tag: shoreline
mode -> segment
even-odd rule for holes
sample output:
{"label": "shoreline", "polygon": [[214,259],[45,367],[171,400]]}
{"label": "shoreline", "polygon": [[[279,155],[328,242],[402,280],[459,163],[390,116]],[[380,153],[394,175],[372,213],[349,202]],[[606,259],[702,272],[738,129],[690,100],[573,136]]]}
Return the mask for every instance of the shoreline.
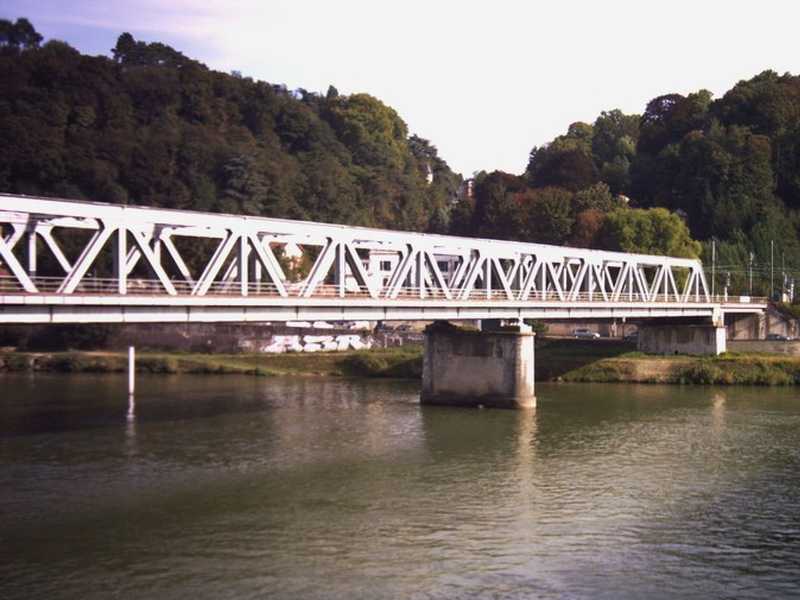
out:
{"label": "shoreline", "polygon": [[[637,352],[628,344],[610,340],[594,341],[559,339],[544,339],[536,344],[536,380],[593,383],[715,384],[724,385],[800,385],[800,357],[773,354],[729,353],[714,357],[680,355],[672,356],[647,355]],[[422,346],[405,346],[392,348],[339,352],[266,354],[216,354],[137,350],[136,370],[140,373],[167,374],[233,374],[259,376],[357,377],[420,380],[422,372]],[[58,351],[48,352],[0,350],[0,372],[103,373],[124,373],[127,369],[127,354],[121,351]]]}
{"label": "shoreline", "polygon": [[[221,354],[136,350],[136,372],[154,374],[193,374],[273,376],[346,377],[391,377],[405,379],[421,378],[421,354],[417,346],[406,349],[370,350],[335,352],[270,354],[257,353]],[[46,373],[127,373],[127,353],[122,351],[91,351],[79,350],[57,351],[7,351],[0,351],[0,373],[38,372]],[[415,371],[418,362],[419,372]]]}

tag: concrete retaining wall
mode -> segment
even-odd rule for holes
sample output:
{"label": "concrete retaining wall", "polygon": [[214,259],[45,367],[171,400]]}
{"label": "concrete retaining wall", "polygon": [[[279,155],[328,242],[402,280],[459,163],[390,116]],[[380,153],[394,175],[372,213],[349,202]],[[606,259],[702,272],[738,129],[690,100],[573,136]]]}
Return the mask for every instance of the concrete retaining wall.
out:
{"label": "concrete retaining wall", "polygon": [[719,327],[711,325],[675,325],[671,324],[647,325],[642,324],[639,328],[638,341],[638,349],[643,352],[653,354],[676,354],[717,355],[726,351],[726,330],[724,326]]}
{"label": "concrete retaining wall", "polygon": [[372,347],[375,343],[371,331],[356,331],[336,329],[296,328],[281,326],[246,324],[139,324],[116,327],[108,343],[110,348],[120,348],[132,345],[141,348],[195,352],[236,353],[269,353],[359,349]]}
{"label": "concrete retaining wall", "polygon": [[781,312],[771,304],[763,314],[753,315],[738,315],[732,314],[726,315],[725,321],[728,328],[728,340],[764,340],[770,334],[777,334],[796,338],[800,336],[800,320],[791,317]]}
{"label": "concrete retaining wall", "polygon": [[800,355],[800,341],[781,341],[759,340],[728,340],[727,344],[727,348],[730,352],[753,353],[771,353],[791,355]]}
{"label": "concrete retaining wall", "polygon": [[142,349],[171,350],[191,352],[240,353],[272,353],[358,350],[376,347],[387,347],[402,346],[409,343],[422,343],[422,333],[386,330],[382,331],[311,327],[290,327],[283,325],[242,324],[138,324],[116,327],[107,345],[114,350],[132,345]]}

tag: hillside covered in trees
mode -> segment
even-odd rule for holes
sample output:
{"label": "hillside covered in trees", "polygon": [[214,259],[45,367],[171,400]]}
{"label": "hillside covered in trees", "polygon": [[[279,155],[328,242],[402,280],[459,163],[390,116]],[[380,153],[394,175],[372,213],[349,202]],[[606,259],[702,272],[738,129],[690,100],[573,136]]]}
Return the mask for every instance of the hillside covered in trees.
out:
{"label": "hillside covered in trees", "polygon": [[406,124],[393,109],[367,94],[339,95],[333,86],[322,95],[213,71],[164,44],[138,42],[129,34],[120,35],[111,57],[85,56],[62,41],[45,42],[26,19],[0,22],[0,137],[7,141],[0,157],[0,191],[47,195],[184,209],[206,210],[418,230],[446,230],[449,207],[461,182],[427,141],[409,133]]}
{"label": "hillside covered in trees", "polygon": [[776,270],[776,290],[782,283],[783,263],[788,278],[799,275],[792,267],[800,266],[800,77],[767,71],[739,84],[715,101],[706,89],[689,95],[669,94],[650,100],[642,115],[627,115],[617,110],[604,112],[592,123],[572,123],[565,134],[531,151],[526,172],[519,176],[496,172],[476,175],[474,201],[458,208],[453,225],[461,231],[490,237],[525,238],[590,247],[693,254],[701,247],[687,238],[680,222],[685,222],[693,239],[701,240],[704,261],[711,261],[710,240],[715,238],[721,286],[730,272],[732,286],[744,289],[752,255],[757,290],[766,291],[773,241]]}
{"label": "hillside covered in trees", "polygon": [[463,178],[451,170],[430,142],[414,135],[394,109],[368,94],[340,95],[332,85],[324,95],[214,71],[164,44],[140,42],[123,33],[109,57],[83,55],[63,41],[43,41],[31,24],[23,19],[0,22],[0,134],[7,142],[0,156],[0,191],[199,210],[220,211],[643,252],[710,258],[710,239],[716,239],[721,278],[729,270],[733,284],[741,289],[752,257],[757,278],[769,268],[771,242],[775,242],[776,264],[800,265],[800,77],[768,71],[740,83],[717,100],[705,89],[688,95],[669,94],[650,100],[641,115],[610,110],[591,123],[573,123],[563,135],[531,151],[526,173],[480,172],[474,178],[474,194],[459,194]]}

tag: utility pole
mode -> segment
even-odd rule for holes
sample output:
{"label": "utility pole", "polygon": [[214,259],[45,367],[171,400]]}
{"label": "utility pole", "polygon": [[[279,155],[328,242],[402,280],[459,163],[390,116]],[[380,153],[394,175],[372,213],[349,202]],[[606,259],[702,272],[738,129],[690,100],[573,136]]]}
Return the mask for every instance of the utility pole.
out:
{"label": "utility pole", "polygon": [[788,286],[787,275],[785,269],[785,253],[782,249],[781,254],[781,269],[782,283],[780,293],[780,301],[782,302]]}
{"label": "utility pole", "polygon": [[770,299],[774,299],[774,240],[771,240],[771,255],[770,278]]}
{"label": "utility pole", "polygon": [[753,288],[753,267],[754,253],[750,251],[749,256],[749,295],[752,296]]}
{"label": "utility pole", "polygon": [[715,295],[715,270],[716,270],[715,266],[716,260],[715,244],[715,240],[712,236],[712,273],[711,290],[712,302]]}
{"label": "utility pole", "polygon": [[727,302],[728,300],[728,293],[731,283],[731,274],[729,270],[727,273],[726,271],[726,277],[724,291],[724,301]]}

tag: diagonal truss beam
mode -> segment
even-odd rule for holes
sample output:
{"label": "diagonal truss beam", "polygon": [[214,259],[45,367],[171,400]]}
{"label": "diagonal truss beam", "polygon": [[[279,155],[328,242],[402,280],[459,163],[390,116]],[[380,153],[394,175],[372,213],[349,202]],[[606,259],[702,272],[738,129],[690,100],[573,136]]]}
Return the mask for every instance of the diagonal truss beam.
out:
{"label": "diagonal truss beam", "polygon": [[249,234],[249,241],[261,265],[267,272],[281,297],[286,297],[288,294],[284,285],[285,276],[280,265],[274,255],[267,241],[260,241],[255,234]]}
{"label": "diagonal truss beam", "polygon": [[96,230],[83,250],[70,271],[65,277],[56,293],[67,294],[72,294],[75,290],[107,242],[118,229],[117,225],[114,224],[102,223],[100,229]]}
{"label": "diagonal truss beam", "polygon": [[333,265],[336,255],[337,243],[331,238],[327,238],[325,243],[314,264],[309,275],[301,289],[300,297],[310,297],[316,289],[324,280]]}
{"label": "diagonal truss beam", "polygon": [[37,293],[37,289],[24,268],[13,253],[12,250],[13,245],[0,237],[0,258],[5,263],[24,290],[29,293]]}
{"label": "diagonal truss beam", "polygon": [[207,293],[220,270],[229,257],[233,249],[239,240],[240,234],[229,231],[226,237],[220,241],[211,259],[206,266],[205,270],[198,279],[192,290],[192,295],[197,296],[201,296]]}
{"label": "diagonal truss beam", "polygon": [[[155,274],[158,279],[164,287],[168,294],[177,296],[177,292],[172,282],[161,265],[160,261],[156,255],[154,250],[150,248],[148,241],[148,237],[146,233],[133,230],[129,230],[138,246],[140,251]],[[124,229],[120,228],[120,235],[124,234]]]}
{"label": "diagonal truss beam", "polygon": [[36,230],[47,246],[65,273],[69,273],[72,269],[72,265],[63,252],[52,234],[52,227],[48,226],[39,226]]}

